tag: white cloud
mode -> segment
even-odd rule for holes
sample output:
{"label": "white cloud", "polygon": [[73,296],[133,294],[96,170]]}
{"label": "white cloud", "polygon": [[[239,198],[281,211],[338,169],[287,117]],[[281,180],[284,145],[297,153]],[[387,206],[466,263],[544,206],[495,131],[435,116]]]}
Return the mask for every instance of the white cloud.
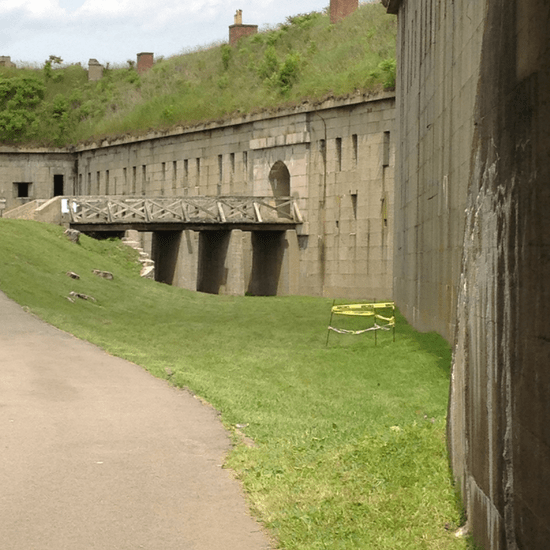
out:
{"label": "white cloud", "polygon": [[86,0],[78,11],[77,9],[76,15],[81,16],[85,16],[100,17],[104,16],[127,17],[132,19],[141,18],[152,20],[159,20],[178,19],[185,16],[193,16],[206,13],[216,14],[224,5],[223,0],[208,0],[185,2],[174,0],[168,0],[164,2],[155,4],[147,0],[117,0],[116,2],[112,0]]}
{"label": "white cloud", "polygon": [[58,0],[0,0],[0,14],[2,14],[13,11],[20,11],[34,18],[46,18],[61,17],[64,15],[64,11],[60,8]]}

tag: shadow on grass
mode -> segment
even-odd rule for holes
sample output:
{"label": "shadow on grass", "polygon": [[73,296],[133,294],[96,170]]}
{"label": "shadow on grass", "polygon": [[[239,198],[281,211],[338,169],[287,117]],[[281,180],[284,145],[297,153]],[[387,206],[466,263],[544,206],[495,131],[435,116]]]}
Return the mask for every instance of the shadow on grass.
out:
{"label": "shadow on grass", "polygon": [[405,336],[418,344],[420,350],[433,356],[437,359],[436,363],[439,369],[450,377],[451,369],[451,365],[452,353],[450,344],[440,335],[435,332],[419,333],[410,325],[402,314],[396,308],[395,312],[396,322],[396,329],[397,337],[401,336]]}

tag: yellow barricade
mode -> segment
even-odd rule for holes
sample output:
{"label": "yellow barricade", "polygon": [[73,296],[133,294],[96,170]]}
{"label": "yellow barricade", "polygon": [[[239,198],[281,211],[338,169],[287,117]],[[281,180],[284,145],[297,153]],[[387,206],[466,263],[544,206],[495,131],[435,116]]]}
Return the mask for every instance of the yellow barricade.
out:
{"label": "yellow barricade", "polygon": [[[327,336],[327,345],[329,335],[331,330],[340,334],[351,334],[356,335],[374,331],[375,333],[375,344],[376,342],[376,331],[381,330],[394,330],[394,341],[395,339],[395,306],[394,302],[369,302],[371,303],[336,305],[333,305],[331,309],[331,318],[329,324]],[[333,315],[362,316],[375,318],[373,326],[359,330],[352,330],[336,328],[331,326]],[[385,313],[383,316],[379,310],[391,310],[392,314]]]}

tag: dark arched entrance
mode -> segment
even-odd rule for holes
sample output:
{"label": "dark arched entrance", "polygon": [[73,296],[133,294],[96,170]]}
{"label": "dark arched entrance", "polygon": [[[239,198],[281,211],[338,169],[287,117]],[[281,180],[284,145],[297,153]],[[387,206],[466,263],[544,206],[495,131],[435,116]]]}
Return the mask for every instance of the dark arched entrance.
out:
{"label": "dark arched entrance", "polygon": [[[279,160],[272,167],[269,174],[269,180],[274,197],[290,197],[290,173],[285,163]],[[281,209],[282,213],[290,215],[290,204]],[[277,201],[278,204],[283,201]]]}

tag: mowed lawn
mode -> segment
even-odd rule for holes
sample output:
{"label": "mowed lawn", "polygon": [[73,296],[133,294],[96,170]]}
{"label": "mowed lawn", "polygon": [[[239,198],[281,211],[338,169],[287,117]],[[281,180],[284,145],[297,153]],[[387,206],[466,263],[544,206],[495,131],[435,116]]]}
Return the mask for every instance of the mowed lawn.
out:
{"label": "mowed lawn", "polygon": [[[79,245],[68,241],[59,227],[31,222],[0,219],[0,290],[43,319],[114,354],[137,363],[153,374],[192,391],[215,407],[236,441],[226,463],[244,483],[252,512],[266,525],[281,549],[461,549],[473,547],[469,541],[453,536],[463,519],[450,476],[445,441],[445,426],[451,358],[448,344],[437,335],[415,333],[398,314],[395,341],[391,332],[379,332],[376,346],[372,332],[357,337],[332,333],[326,345],[332,299],[304,297],[230,297],[199,294],[141,279],[135,252],[117,241],[96,241],[83,235]],[[361,329],[368,321],[363,318],[333,318],[333,325]],[[66,300],[71,290],[93,296],[96,301]],[[92,273],[93,268],[113,272],[114,280],[101,279]],[[79,281],[67,277],[67,271],[79,273]]]}

